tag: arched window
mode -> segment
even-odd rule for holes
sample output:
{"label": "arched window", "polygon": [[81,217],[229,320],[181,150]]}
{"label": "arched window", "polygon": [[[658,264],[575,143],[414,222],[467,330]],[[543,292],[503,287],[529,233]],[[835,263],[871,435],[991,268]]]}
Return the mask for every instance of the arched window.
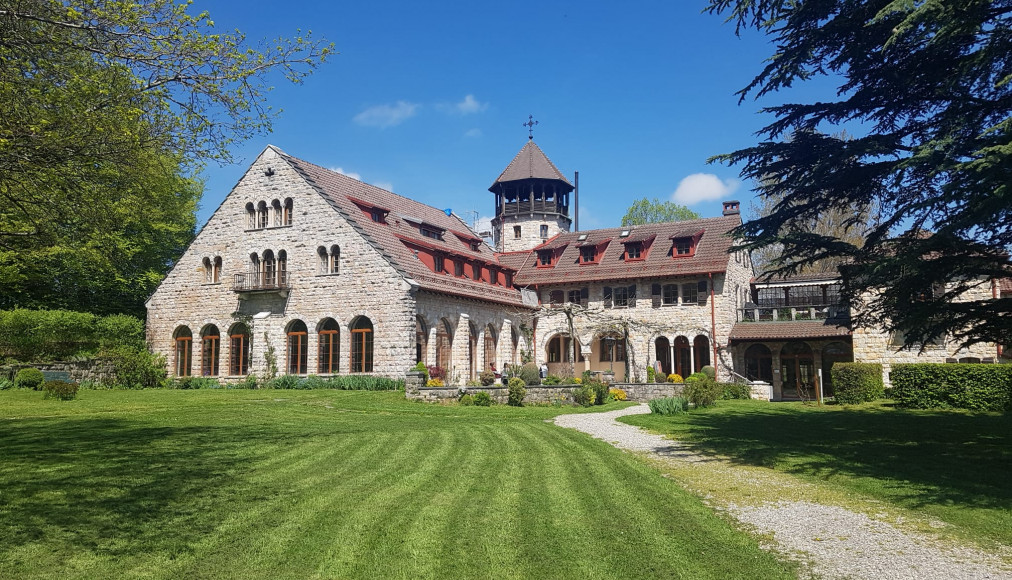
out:
{"label": "arched window", "polygon": [[278,253],[278,278],[277,282],[279,287],[286,287],[288,282],[287,269],[287,254],[285,250],[280,250]]}
{"label": "arched window", "polygon": [[339,271],[339,267],[340,249],[338,245],[331,245],[328,266],[329,273],[333,274],[337,274]]}
{"label": "arched window", "polygon": [[666,376],[672,373],[670,342],[667,337],[660,337],[655,340],[655,360],[660,362],[662,371]]}
{"label": "arched window", "polygon": [[249,364],[249,351],[250,347],[249,338],[249,331],[245,324],[239,323],[235,323],[229,331],[230,345],[230,351],[229,374],[235,376],[243,376],[248,374]]}
{"label": "arched window", "polygon": [[783,397],[799,397],[804,394],[808,396],[814,384],[815,373],[813,351],[807,343],[800,341],[786,343],[781,352],[781,370],[782,392]]}
{"label": "arched window", "polygon": [[202,342],[201,355],[201,376],[217,376],[219,373],[219,354],[220,338],[218,328],[214,325],[206,325],[201,333]]}
{"label": "arched window", "polygon": [[220,283],[221,279],[222,261],[222,257],[218,256],[214,258],[213,267],[212,283]]}
{"label": "arched window", "polygon": [[711,363],[709,340],[706,336],[699,335],[694,338],[693,346],[695,366],[696,372],[704,366],[710,365]]}
{"label": "arched window", "polygon": [[262,286],[266,288],[274,287],[276,283],[276,270],[277,266],[274,254],[272,250],[266,250],[263,255],[263,270],[261,280]]}
{"label": "arched window", "polygon": [[317,250],[319,261],[319,274],[325,274],[329,273],[329,257],[326,247],[320,246]]}
{"label": "arched window", "polygon": [[424,319],[419,316],[416,319],[416,362],[427,362],[427,354],[428,326]]}
{"label": "arched window", "polygon": [[436,344],[436,365],[444,370],[448,372],[450,368],[452,352],[453,333],[451,324],[446,319],[442,319],[437,325]]}
{"label": "arched window", "polygon": [[614,333],[603,334],[599,339],[600,362],[624,362],[626,359],[626,347],[625,342],[621,335]]}
{"label": "arched window", "polygon": [[268,219],[269,214],[267,205],[265,201],[260,201],[257,207],[257,228],[260,229],[268,227]]}
{"label": "arched window", "polygon": [[351,326],[351,373],[373,372],[373,345],[374,341],[373,332],[373,325],[367,317],[361,316],[354,320]]}
{"label": "arched window", "polygon": [[213,279],[213,267],[210,258],[206,257],[203,260],[203,265],[205,273],[205,283],[212,283]]}
{"label": "arched window", "polygon": [[284,203],[284,208],[283,225],[290,226],[293,222],[293,201],[291,198],[287,198]]}
{"label": "arched window", "polygon": [[175,372],[176,376],[191,376],[192,349],[192,334],[189,328],[185,326],[178,327],[173,335],[175,342]]}
{"label": "arched window", "polygon": [[675,358],[674,356],[675,372],[684,378],[689,376],[694,372],[691,366],[690,345],[688,339],[683,336],[677,336],[674,342]]}
{"label": "arched window", "polygon": [[319,326],[318,367],[319,374],[331,374],[339,372],[339,350],[340,328],[337,322],[331,318],[325,318]]}
{"label": "arched window", "polygon": [[252,202],[247,202],[246,207],[247,229],[256,229],[256,212],[255,207]]}
{"label": "arched window", "polygon": [[289,324],[286,331],[287,339],[287,369],[288,374],[299,375],[307,373],[308,348],[307,340],[308,332],[305,323],[300,320],[295,320]]}
{"label": "arched window", "polygon": [[261,264],[259,256],[254,253],[250,255],[250,262],[249,269],[247,276],[246,286],[251,287],[257,287],[260,285],[261,275]]}
{"label": "arched window", "polygon": [[272,208],[274,216],[273,223],[274,226],[281,226],[283,222],[282,208],[280,200],[275,199],[272,203]]}
{"label": "arched window", "polygon": [[753,344],[747,348],[744,354],[746,371],[745,375],[748,380],[760,380],[772,384],[772,354],[769,348],[761,344]]}

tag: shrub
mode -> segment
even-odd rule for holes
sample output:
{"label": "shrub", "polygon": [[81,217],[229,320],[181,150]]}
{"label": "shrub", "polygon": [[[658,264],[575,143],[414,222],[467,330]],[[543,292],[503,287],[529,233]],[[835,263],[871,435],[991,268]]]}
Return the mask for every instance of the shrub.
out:
{"label": "shrub", "polygon": [[593,389],[595,394],[595,398],[594,403],[597,405],[602,405],[608,402],[609,387],[607,383],[597,381],[593,381],[590,385]]}
{"label": "shrub", "polygon": [[661,415],[668,416],[682,413],[688,410],[689,402],[685,397],[677,396],[675,397],[670,397],[655,399],[648,402],[651,413]]}
{"label": "shrub", "polygon": [[655,382],[655,370],[652,366],[648,366],[647,369],[647,381],[651,383]]}
{"label": "shrub", "polygon": [[751,399],[751,387],[746,383],[717,383],[718,387],[721,389],[722,393],[720,398],[724,400],[733,399]]}
{"label": "shrub", "polygon": [[100,349],[105,351],[123,346],[138,349],[146,349],[144,323],[141,319],[128,315],[118,314],[96,318],[95,327],[96,338]]}
{"label": "shrub", "polygon": [[393,379],[385,377],[372,376],[368,375],[347,375],[343,376],[334,376],[326,379],[321,388],[325,388],[341,390],[362,390],[369,391],[392,390],[403,390],[405,385],[404,379]]}
{"label": "shrub", "polygon": [[439,378],[430,378],[426,383],[426,387],[445,387],[445,384],[443,380]]}
{"label": "shrub", "polygon": [[246,376],[244,380],[236,384],[234,388],[243,389],[251,389],[251,390],[259,388],[258,378],[255,373],[251,373]]}
{"label": "shrub", "polygon": [[267,381],[266,387],[276,389],[299,389],[301,386],[299,377],[295,375],[283,374]]}
{"label": "shrub", "polygon": [[584,384],[572,390],[573,402],[584,407],[594,406],[596,395],[595,389],[590,385]]}
{"label": "shrub", "polygon": [[496,377],[494,372],[490,370],[483,370],[479,376],[481,386],[490,386],[495,383]]}
{"label": "shrub", "polygon": [[523,379],[526,385],[537,385],[541,383],[539,367],[532,362],[524,364],[521,368],[519,374],[519,378]]}
{"label": "shrub", "polygon": [[410,369],[411,370],[421,372],[425,374],[425,380],[428,380],[429,374],[428,368],[423,362],[419,361],[415,366]]}
{"label": "shrub", "polygon": [[42,371],[36,368],[24,368],[19,370],[15,376],[14,383],[17,388],[26,388],[36,390],[42,385],[45,379]]}
{"label": "shrub", "polygon": [[667,375],[667,383],[683,383],[684,381],[683,377],[676,373]]}
{"label": "shrub", "polygon": [[518,377],[513,377],[508,382],[508,399],[507,401],[510,406],[523,406],[523,400],[527,394],[525,381]]}
{"label": "shrub", "polygon": [[575,377],[573,378],[572,379],[572,384],[579,385],[583,384],[583,379],[580,377]]}
{"label": "shrub", "polygon": [[885,396],[881,364],[865,363],[842,363],[834,363],[831,371],[834,393],[836,402],[844,404],[855,404],[875,400]]}
{"label": "shrub", "polygon": [[547,385],[557,385],[562,383],[562,379],[558,376],[549,374],[542,382],[542,384]]}
{"label": "shrub", "polygon": [[474,406],[475,402],[474,397],[470,394],[462,394],[459,400],[460,405],[465,406]]}
{"label": "shrub", "polygon": [[0,390],[7,390],[11,389],[15,387],[14,381],[5,377],[0,377]]}
{"label": "shrub", "polygon": [[221,384],[216,379],[208,377],[179,377],[172,383],[171,387],[177,389],[186,390],[209,389],[216,389],[221,388]]}
{"label": "shrub", "polygon": [[705,365],[698,371],[705,375],[709,378],[715,380],[716,376],[716,372],[714,367],[710,365]]}
{"label": "shrub", "polygon": [[301,380],[299,388],[306,389],[323,389],[330,388],[330,384],[327,379],[322,378],[316,375],[309,375]]}
{"label": "shrub", "polygon": [[39,310],[15,309],[0,312],[0,355],[20,360],[58,360],[81,356],[92,356],[100,350],[106,351],[121,347],[144,349],[144,332],[143,321],[132,316],[118,315],[99,317],[89,313],[60,310]]}
{"label": "shrub", "polygon": [[166,364],[164,356],[153,354],[145,348],[139,349],[125,346],[115,348],[107,353],[114,367],[117,385],[124,388],[134,389],[139,388],[156,388],[164,386],[167,378]]}
{"label": "shrub", "polygon": [[477,387],[482,386],[480,382],[477,380],[473,379],[469,379],[469,380],[465,382],[465,386],[470,387]]}
{"label": "shrub", "polygon": [[478,391],[473,397],[475,406],[490,407],[492,404],[492,400],[491,396],[488,392],[482,391]]}
{"label": "shrub", "polygon": [[622,389],[616,388],[612,388],[608,390],[610,400],[619,401],[623,401],[627,400],[627,393]]}
{"label": "shrub", "polygon": [[580,384],[587,384],[591,382],[593,376],[590,370],[586,370],[582,372],[581,379],[582,379]]}
{"label": "shrub", "polygon": [[718,383],[701,373],[696,373],[686,379],[685,384],[684,395],[694,407],[699,408],[713,406],[718,398],[722,396],[722,388]]}
{"label": "shrub", "polygon": [[437,366],[427,366],[428,376],[429,380],[433,379],[444,380],[445,382],[446,376],[446,370],[441,367]]}
{"label": "shrub", "polygon": [[78,390],[78,384],[55,380],[45,382],[42,387],[45,399],[55,398],[61,400],[72,400],[76,398]]}
{"label": "shrub", "polygon": [[893,365],[890,377],[893,386],[892,396],[900,406],[918,408],[959,408],[977,411],[1012,411],[1012,365],[1000,364],[961,364],[916,363]]}

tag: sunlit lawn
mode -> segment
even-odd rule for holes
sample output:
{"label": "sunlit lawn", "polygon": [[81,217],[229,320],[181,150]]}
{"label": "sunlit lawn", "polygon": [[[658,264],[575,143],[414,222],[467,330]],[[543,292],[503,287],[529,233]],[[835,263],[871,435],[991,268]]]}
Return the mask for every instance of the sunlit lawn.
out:
{"label": "sunlit lawn", "polygon": [[76,402],[43,401],[40,392],[0,391],[0,578],[585,578],[790,578],[792,568],[759,549],[756,543],[643,462],[604,443],[545,422],[561,409],[446,407],[405,401],[398,392],[292,391],[83,391]]}
{"label": "sunlit lawn", "polygon": [[858,406],[807,406],[800,403],[771,403],[748,401],[720,401],[717,406],[667,418],[654,415],[622,417],[624,422],[645,427],[683,441],[691,441],[702,452],[722,455],[742,464],[763,466],[848,492],[919,511],[957,527],[962,532],[981,541],[997,541],[1012,546],[1012,417],[995,414],[975,414],[959,411],[902,410],[883,403]]}

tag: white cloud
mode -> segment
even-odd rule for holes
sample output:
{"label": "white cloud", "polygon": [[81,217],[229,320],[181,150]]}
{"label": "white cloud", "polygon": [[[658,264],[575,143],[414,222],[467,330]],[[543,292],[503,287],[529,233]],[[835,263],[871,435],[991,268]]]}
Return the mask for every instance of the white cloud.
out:
{"label": "white cloud", "polygon": [[377,182],[372,184],[376,187],[389,191],[393,192],[393,187],[392,183],[388,182]]}
{"label": "white cloud", "polygon": [[683,178],[672,195],[672,200],[677,203],[685,205],[691,205],[705,201],[726,199],[738,189],[740,182],[735,179],[729,179],[721,180],[717,175],[706,173],[696,173]]}
{"label": "white cloud", "polygon": [[474,138],[482,136],[482,131],[478,128],[472,128],[465,132],[464,136],[468,138]]}
{"label": "white cloud", "polygon": [[386,104],[373,106],[366,109],[354,117],[353,121],[358,124],[364,126],[377,127],[381,129],[398,125],[416,114],[416,112],[420,105],[404,101],[399,101],[393,105]]}
{"label": "white cloud", "polygon": [[461,102],[455,104],[455,108],[460,114],[464,115],[476,113],[486,110],[488,106],[487,102],[483,103],[475,99],[472,94],[468,94]]}
{"label": "white cloud", "polygon": [[353,179],[361,181],[361,177],[359,173],[346,171],[341,167],[329,167],[330,170],[341,174],[349,177]]}

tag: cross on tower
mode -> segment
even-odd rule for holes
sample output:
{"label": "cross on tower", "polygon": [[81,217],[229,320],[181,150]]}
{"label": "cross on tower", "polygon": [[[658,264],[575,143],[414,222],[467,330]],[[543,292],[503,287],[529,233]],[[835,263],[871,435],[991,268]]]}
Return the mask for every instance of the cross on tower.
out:
{"label": "cross on tower", "polygon": [[533,140],[533,127],[539,124],[539,122],[533,119],[533,115],[529,115],[529,120],[521,125],[528,128],[529,132],[529,140]]}

